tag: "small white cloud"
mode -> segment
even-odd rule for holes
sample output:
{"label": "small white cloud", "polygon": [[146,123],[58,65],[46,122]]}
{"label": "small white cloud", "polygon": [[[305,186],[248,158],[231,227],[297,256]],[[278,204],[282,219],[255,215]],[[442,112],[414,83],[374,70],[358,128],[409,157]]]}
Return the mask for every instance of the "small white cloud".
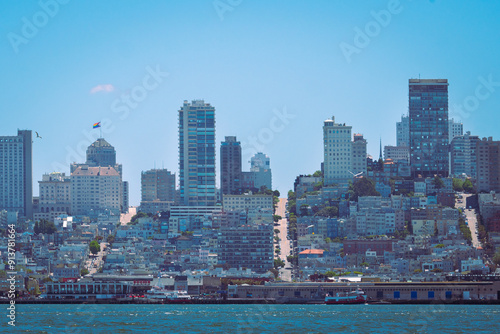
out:
{"label": "small white cloud", "polygon": [[115,89],[113,85],[109,84],[104,84],[102,85],[98,85],[92,88],[90,91],[91,94],[95,94],[95,93],[103,91],[106,92],[111,92]]}

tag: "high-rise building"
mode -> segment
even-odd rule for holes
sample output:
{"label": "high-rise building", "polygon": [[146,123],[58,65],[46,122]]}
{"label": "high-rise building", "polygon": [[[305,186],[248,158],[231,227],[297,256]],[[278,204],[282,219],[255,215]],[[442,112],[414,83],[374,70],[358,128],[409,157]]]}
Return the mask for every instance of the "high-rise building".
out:
{"label": "high-rise building", "polygon": [[75,169],[71,175],[72,213],[75,215],[88,215],[101,213],[107,211],[116,215],[120,213],[122,202],[121,194],[122,188],[121,175],[112,167],[90,167],[87,165],[81,165]]}
{"label": "high-rise building", "polygon": [[111,167],[119,173],[121,181],[120,192],[121,213],[128,212],[129,201],[128,200],[128,182],[123,180],[123,172],[122,165],[116,163],[116,150],[112,145],[103,138],[99,138],[87,148],[86,155],[86,163],[73,163],[70,167],[70,172],[73,173],[77,168],[82,166],[95,167]]}
{"label": "high-rise building", "polygon": [[39,181],[39,203],[37,212],[34,213],[35,220],[46,219],[48,220],[53,219],[53,216],[61,214],[71,214],[71,187],[70,176],[66,176],[65,173],[54,172],[49,174],[44,174],[41,181]]}
{"label": "high-rise building", "polygon": [[480,141],[477,141],[476,150],[477,160],[476,164],[477,174],[477,192],[486,192],[495,191],[496,193],[500,193],[500,141],[493,141],[492,137],[487,138],[489,139],[484,138]]}
{"label": "high-rise building", "polygon": [[5,210],[11,212],[17,212],[20,217],[33,218],[33,196],[32,173],[32,130],[18,130],[17,136],[0,136],[0,211]]}
{"label": "high-rise building", "polygon": [[396,123],[397,138],[396,145],[399,146],[409,147],[409,116],[402,115],[401,117],[401,121]]}
{"label": "high-rise building", "polygon": [[242,182],[242,156],[241,145],[239,141],[237,141],[235,136],[226,136],[225,141],[221,143],[220,153],[221,157],[221,176],[220,185],[222,194],[238,194],[241,192]]}
{"label": "high-rise building", "polygon": [[461,136],[463,135],[463,123],[459,122],[455,122],[453,118],[451,119],[449,119],[449,142],[451,143],[454,137]]}
{"label": "high-rise building", "polygon": [[141,201],[166,201],[175,202],[175,174],[170,172],[166,169],[151,169],[153,170],[143,171],[141,175]]}
{"label": "high-rise building", "polygon": [[191,104],[184,100],[183,106],[178,110],[179,132],[179,160],[180,182],[180,199],[182,205],[191,206],[212,206],[216,204],[215,139],[215,108],[201,100],[193,100]]}
{"label": "high-rise building", "polygon": [[99,138],[92,144],[88,147],[86,152],[87,160],[86,164],[90,166],[98,166],[105,167],[109,166],[114,167],[116,164],[116,153],[115,148],[111,145],[103,138]]}
{"label": "high-rise building", "polygon": [[449,149],[448,94],[448,79],[409,79],[409,86],[410,150],[410,159],[413,176],[421,175],[424,177],[431,177],[435,175],[448,176],[449,172]]}
{"label": "high-rise building", "polygon": [[336,184],[346,187],[351,179],[352,181],[352,175],[350,170],[352,167],[352,148],[351,133],[352,127],[345,124],[335,123],[335,116],[331,119],[325,120],[323,128],[324,150],[324,182],[325,186]]}
{"label": "high-rise building", "polygon": [[454,137],[450,145],[450,151],[451,157],[450,161],[451,167],[451,174],[455,176],[461,176],[464,174],[476,180],[477,174],[477,157],[476,150],[477,142],[480,141],[479,136],[472,136],[469,131],[466,134]]}
{"label": "high-rise building", "polygon": [[353,174],[357,174],[362,173],[366,175],[367,169],[367,143],[366,139],[364,139],[362,134],[354,134],[354,140],[352,144],[352,166],[351,171]]}
{"label": "high-rise building", "polygon": [[260,189],[261,187],[265,187],[268,189],[272,189],[272,174],[270,166],[270,158],[262,152],[258,152],[251,158],[250,163],[250,172],[243,172],[243,177],[242,177],[244,185],[246,185],[246,188],[255,188]]}

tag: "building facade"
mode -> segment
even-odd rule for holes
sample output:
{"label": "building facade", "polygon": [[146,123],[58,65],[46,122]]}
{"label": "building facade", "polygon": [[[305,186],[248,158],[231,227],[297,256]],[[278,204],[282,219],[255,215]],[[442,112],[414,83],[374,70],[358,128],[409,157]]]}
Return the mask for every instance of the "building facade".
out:
{"label": "building facade", "polygon": [[477,175],[477,192],[487,192],[494,191],[500,194],[500,141],[493,141],[492,137],[484,138],[480,141],[477,141],[476,149],[477,159],[476,167]]}
{"label": "building facade", "polygon": [[241,143],[237,141],[235,136],[226,136],[225,141],[221,142],[220,152],[221,160],[221,176],[220,185],[222,194],[238,194],[241,192],[242,182],[242,158]]}
{"label": "building facade", "polygon": [[218,264],[226,264],[233,268],[245,267],[259,273],[263,273],[274,267],[273,238],[273,224],[264,225],[247,225],[236,227],[221,228],[218,240],[219,253],[218,254]]}
{"label": "building facade", "polygon": [[324,183],[326,187],[335,184],[347,186],[348,182],[353,178],[350,170],[352,167],[352,146],[351,135],[352,127],[345,124],[335,123],[335,116],[331,119],[325,120],[323,128],[324,152],[324,160],[323,164],[324,174]]}
{"label": "building facade", "polygon": [[409,147],[410,140],[409,137],[409,131],[410,133],[409,124],[409,116],[402,115],[401,117],[401,121],[396,123],[396,130],[397,136],[396,140],[397,146]]}
{"label": "building facade", "polygon": [[180,200],[182,205],[195,206],[210,206],[215,205],[216,201],[215,142],[215,108],[201,100],[193,100],[191,104],[184,100],[183,106],[178,110],[179,132],[179,159],[180,181]]}
{"label": "building facade", "polygon": [[166,201],[175,202],[175,173],[172,173],[166,169],[154,169],[150,170],[141,172],[141,202],[152,201]]}
{"label": "building facade", "polygon": [[18,130],[17,136],[0,136],[0,210],[18,212],[18,215],[29,218],[33,218],[33,201],[32,168],[32,130]]}
{"label": "building facade", "polygon": [[112,145],[103,138],[99,138],[87,148],[86,155],[86,161],[84,164],[80,163],[73,163],[70,167],[70,172],[73,173],[78,168],[82,166],[95,167],[112,167],[120,176],[120,209],[122,213],[128,212],[129,201],[128,188],[128,182],[123,180],[123,172],[122,165],[116,163],[116,150]]}
{"label": "building facade", "polygon": [[409,164],[410,160],[410,158],[409,147],[405,146],[385,146],[384,149],[384,160],[390,159],[395,162],[400,162],[402,161]]}
{"label": "building facade", "polygon": [[463,123],[459,122],[455,122],[453,118],[451,119],[449,119],[449,143],[451,143],[453,139],[453,138],[464,135],[463,134]]}
{"label": "building facade", "polygon": [[72,211],[73,215],[84,215],[108,211],[115,214],[119,214],[121,207],[121,197],[120,195],[122,186],[120,174],[112,167],[90,167],[84,165],[78,167],[71,175]]}
{"label": "building facade", "polygon": [[469,131],[466,134],[454,137],[450,145],[450,155],[451,175],[458,176],[466,175],[476,180],[477,175],[476,168],[477,162],[476,147],[479,140],[479,136],[472,136]]}
{"label": "building facade", "polygon": [[362,134],[354,134],[354,139],[352,145],[352,166],[351,171],[353,174],[357,174],[362,173],[366,176],[367,168],[367,143],[366,139],[364,139]]}
{"label": "building facade", "polygon": [[41,181],[39,181],[39,204],[38,211],[34,214],[37,219],[50,219],[50,213],[64,213],[70,215],[71,213],[71,187],[70,176],[66,176],[65,173],[54,172],[52,173],[43,175]]}
{"label": "building facade", "polygon": [[409,88],[410,160],[411,161],[412,173],[414,176],[421,175],[425,177],[437,175],[444,176],[448,176],[449,172],[449,133],[448,110],[448,79],[409,79]]}

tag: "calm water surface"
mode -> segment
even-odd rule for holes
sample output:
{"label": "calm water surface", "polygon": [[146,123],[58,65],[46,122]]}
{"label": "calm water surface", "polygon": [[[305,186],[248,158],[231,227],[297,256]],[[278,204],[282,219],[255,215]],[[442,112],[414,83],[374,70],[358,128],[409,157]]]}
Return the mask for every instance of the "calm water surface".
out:
{"label": "calm water surface", "polygon": [[500,333],[500,306],[471,305],[283,305],[17,305],[16,329],[7,326],[5,310],[1,327],[2,332],[11,333],[25,332],[34,333],[126,333],[130,332],[145,333]]}

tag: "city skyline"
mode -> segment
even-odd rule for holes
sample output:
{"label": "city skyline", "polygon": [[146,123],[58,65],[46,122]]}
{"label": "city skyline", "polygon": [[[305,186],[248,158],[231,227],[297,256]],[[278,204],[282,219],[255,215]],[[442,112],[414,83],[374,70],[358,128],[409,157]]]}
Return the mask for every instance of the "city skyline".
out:
{"label": "city skyline", "polygon": [[[137,206],[140,201],[140,173],[157,165],[178,173],[176,112],[183,100],[203,99],[217,108],[217,147],[225,136],[236,136],[242,143],[244,170],[253,153],[263,152],[273,159],[273,185],[283,193],[289,190],[296,175],[319,170],[322,154],[321,123],[332,115],[350,125],[367,140],[369,155],[378,156],[380,136],[384,145],[395,145],[395,122],[408,112],[407,81],[411,78],[448,78],[450,117],[463,122],[464,130],[480,137],[500,138],[500,133],[495,127],[497,117],[493,112],[500,105],[498,50],[490,47],[498,42],[499,30],[494,13],[498,12],[499,4],[483,3],[446,5],[443,1],[418,2],[400,1],[394,9],[388,0],[347,6],[340,2],[288,3],[242,3],[222,13],[214,8],[213,2],[199,2],[190,4],[153,2],[146,8],[137,4],[117,7],[116,2],[101,3],[97,2],[60,4],[46,24],[39,23],[36,34],[23,34],[23,25],[44,9],[37,3],[10,3],[1,5],[9,15],[0,25],[3,39],[0,45],[4,76],[1,101],[5,111],[0,133],[14,136],[16,129],[31,129],[44,138],[33,138],[33,162],[34,196],[38,195],[36,183],[44,173],[59,171],[69,174],[69,163],[85,161],[85,149],[99,137],[99,130],[92,130],[92,123],[102,121],[103,137],[116,148],[118,161],[125,166],[123,179],[130,182],[130,203]],[[198,19],[181,31],[183,13],[189,13]],[[308,147],[306,159],[296,156],[296,147]],[[428,28],[420,25],[422,15],[434,23]],[[347,44],[357,49],[350,55],[345,52]],[[258,18],[260,23],[257,29],[247,29]],[[18,44],[12,39],[14,35],[25,39]],[[390,15],[386,21],[379,19],[382,12]],[[125,93],[134,93],[135,99],[127,100]],[[366,27],[378,28],[367,35]],[[109,20],[109,12],[115,13],[116,19]],[[466,25],[456,18],[466,18]],[[458,34],[461,43],[454,42]]]}

